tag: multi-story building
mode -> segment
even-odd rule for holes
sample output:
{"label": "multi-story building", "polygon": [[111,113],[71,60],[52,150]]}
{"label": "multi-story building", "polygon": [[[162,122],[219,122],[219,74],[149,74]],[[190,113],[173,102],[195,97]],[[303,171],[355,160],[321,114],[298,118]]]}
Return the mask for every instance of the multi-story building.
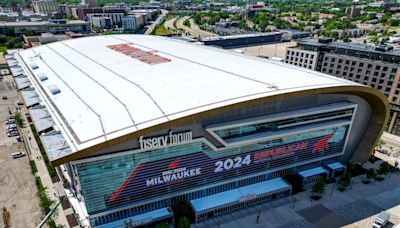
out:
{"label": "multi-story building", "polygon": [[103,12],[106,13],[122,13],[126,14],[130,9],[125,3],[116,3],[114,4],[108,4],[103,7]]}
{"label": "multi-story building", "polygon": [[34,10],[34,12],[42,14],[49,14],[47,15],[53,14],[58,12],[58,4],[56,1],[52,0],[35,0],[33,1],[32,2],[32,6]]}
{"label": "multi-story building", "polygon": [[313,70],[317,70],[316,69],[318,58],[318,53],[316,52],[305,50],[294,48],[288,48],[286,49],[285,62],[287,63],[298,66],[306,68]]}
{"label": "multi-story building", "polygon": [[83,33],[88,33],[89,29],[89,23],[85,21],[75,20],[67,20],[63,19],[61,20],[38,21],[10,22],[0,22],[0,34],[11,35],[21,35],[28,31],[32,31],[34,34],[39,35],[43,33],[49,32],[53,34],[62,34],[66,32]]}
{"label": "multi-story building", "polygon": [[102,17],[105,18],[109,18],[109,20],[111,24],[112,28],[114,26],[122,27],[122,17],[124,17],[124,13],[98,13],[94,14],[87,14],[88,19],[91,25],[93,24],[93,19],[96,18]]}
{"label": "multi-story building", "polygon": [[[316,60],[310,56],[317,56],[316,66],[311,69],[360,83],[378,90],[384,94],[393,105],[400,105],[400,50],[396,50],[389,46],[380,46],[374,47],[369,45],[337,42],[333,42],[332,39],[311,39],[298,40],[298,46],[293,48],[287,48],[285,62],[302,67],[309,67],[299,62],[306,62],[306,55],[300,60],[301,53],[305,52],[309,53],[307,62]],[[400,129],[397,110],[393,110],[387,128],[387,132],[400,135]],[[299,61],[294,61],[298,57]]]}
{"label": "multi-story building", "polygon": [[133,31],[137,30],[138,27],[136,21],[136,17],[137,16],[133,15],[122,16],[122,27],[124,30],[125,31]]}
{"label": "multi-story building", "polygon": [[96,7],[97,5],[97,0],[81,0],[81,3],[87,5],[91,8]]}
{"label": "multi-story building", "polygon": [[88,14],[99,14],[103,13],[103,9],[100,7],[89,8],[87,7],[75,7],[73,8],[72,9],[72,15],[77,18],[81,20],[89,21]]}
{"label": "multi-story building", "polygon": [[109,17],[99,16],[93,16],[95,17],[91,17],[91,24],[92,28],[106,29],[110,29],[112,28],[112,24],[110,19]]}
{"label": "multi-story building", "polygon": [[346,10],[346,14],[350,16],[351,18],[360,16],[361,14],[362,8],[360,7],[354,6],[350,6],[352,7],[347,7]]}
{"label": "multi-story building", "polygon": [[[24,75],[24,84],[30,87],[20,91],[29,108],[29,112],[50,160],[55,167],[61,165],[62,174],[72,187],[71,203],[78,213],[81,221],[94,227],[114,227],[155,226],[159,223],[171,222],[175,210],[184,207],[192,223],[201,223],[210,218],[261,203],[270,208],[290,202],[291,186],[286,177],[296,175],[305,185],[319,178],[333,177],[344,170],[346,161],[363,162],[368,159],[384,127],[388,103],[386,98],[376,90],[350,81],[321,73],[249,56],[217,48],[153,36],[131,35],[110,35],[62,41],[24,50],[16,54],[20,70],[13,70]],[[43,116],[49,119],[43,124]]]}

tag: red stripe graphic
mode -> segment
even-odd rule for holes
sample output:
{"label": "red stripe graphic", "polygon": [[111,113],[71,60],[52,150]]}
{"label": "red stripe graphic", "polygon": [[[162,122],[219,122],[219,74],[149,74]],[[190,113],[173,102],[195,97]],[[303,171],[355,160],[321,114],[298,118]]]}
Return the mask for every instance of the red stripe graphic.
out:
{"label": "red stripe graphic", "polygon": [[109,203],[115,200],[124,189],[130,181],[130,180],[134,178],[134,177],[138,172],[144,165],[143,163],[142,163],[138,165],[138,166],[128,177],[117,190],[109,199],[108,201]]}
{"label": "red stripe graphic", "polygon": [[180,160],[181,159],[178,159],[173,161],[169,164],[168,169],[168,170],[175,169],[177,167],[178,167]]}

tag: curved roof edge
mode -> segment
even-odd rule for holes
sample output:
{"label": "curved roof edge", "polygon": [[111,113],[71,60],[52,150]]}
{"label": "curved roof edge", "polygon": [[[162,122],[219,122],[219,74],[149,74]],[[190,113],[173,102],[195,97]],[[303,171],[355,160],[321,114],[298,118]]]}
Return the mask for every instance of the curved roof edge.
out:
{"label": "curved roof edge", "polygon": [[385,124],[389,116],[389,103],[386,97],[381,93],[379,91],[369,87],[353,85],[342,86],[318,88],[281,94],[259,98],[253,100],[241,102],[213,109],[166,122],[144,129],[104,142],[58,159],[51,161],[52,164],[56,166],[71,161],[78,160],[102,149],[119,144],[138,137],[142,135],[147,135],[168,128],[180,125],[184,125],[192,121],[231,110],[244,108],[264,103],[282,99],[287,99],[296,96],[303,96],[317,94],[347,94],[359,96],[368,102],[371,107],[372,114],[371,119],[365,133],[360,142],[351,160],[354,162],[363,162],[367,160],[373,151],[373,149],[384,129]]}

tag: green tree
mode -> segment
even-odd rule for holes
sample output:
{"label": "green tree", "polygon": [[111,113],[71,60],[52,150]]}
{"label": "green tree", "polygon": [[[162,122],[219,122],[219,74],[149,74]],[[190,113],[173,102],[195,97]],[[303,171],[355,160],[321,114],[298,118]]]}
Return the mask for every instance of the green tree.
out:
{"label": "green tree", "polygon": [[392,26],[399,26],[400,24],[400,19],[390,19],[388,22],[389,25]]}
{"label": "green tree", "polygon": [[375,178],[377,175],[376,170],[373,168],[371,168],[367,170],[366,175],[366,179],[369,180]]}
{"label": "green tree", "polygon": [[340,178],[339,183],[342,187],[347,188],[349,185],[350,187],[351,181],[351,177],[352,179],[351,173],[347,172],[345,172]]}
{"label": "green tree", "polygon": [[190,222],[188,218],[186,217],[181,217],[178,224],[178,228],[190,228]]}
{"label": "green tree", "polygon": [[50,207],[53,203],[52,199],[51,201],[50,199],[47,195],[45,191],[39,191],[37,194],[40,199],[40,201],[39,206],[44,209],[47,214],[50,210]]}
{"label": "green tree", "polygon": [[376,149],[381,150],[383,145],[387,144],[386,143],[384,140],[380,139],[379,139],[375,147]]}
{"label": "green tree", "polygon": [[319,178],[321,179],[318,179],[312,187],[311,192],[315,194],[316,195],[322,195],[325,191],[326,183],[324,179],[323,178]]}
{"label": "green tree", "polygon": [[388,163],[386,162],[382,162],[384,163],[381,163],[379,167],[378,172],[379,173],[382,175],[386,175],[390,173],[392,170],[392,166]]}
{"label": "green tree", "polygon": [[14,46],[16,43],[14,39],[11,39],[6,42],[6,46],[9,50],[10,49],[14,48]]}
{"label": "green tree", "polygon": [[17,126],[21,128],[22,127],[23,127],[24,120],[23,119],[20,113],[21,112],[16,112],[14,116],[15,120]]}
{"label": "green tree", "polygon": [[6,36],[2,34],[0,34],[0,44],[5,44],[7,41],[8,40]]}
{"label": "green tree", "polygon": [[190,28],[191,27],[189,19],[186,19],[183,23],[183,25]]}
{"label": "green tree", "polygon": [[343,38],[343,42],[350,43],[351,41],[352,40],[348,37],[346,36]]}
{"label": "green tree", "polygon": [[169,228],[170,226],[166,223],[159,223],[157,226],[157,228]]}

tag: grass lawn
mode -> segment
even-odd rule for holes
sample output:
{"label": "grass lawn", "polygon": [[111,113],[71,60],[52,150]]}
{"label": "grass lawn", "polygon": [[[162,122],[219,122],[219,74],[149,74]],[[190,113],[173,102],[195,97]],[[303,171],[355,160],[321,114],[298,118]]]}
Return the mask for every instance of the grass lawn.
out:
{"label": "grass lawn", "polygon": [[0,53],[3,52],[1,53],[6,53],[7,49],[6,46],[0,46]]}
{"label": "grass lawn", "polygon": [[161,24],[160,26],[156,28],[155,33],[155,35],[161,36],[170,35],[171,33],[170,31],[165,28],[164,24]]}

